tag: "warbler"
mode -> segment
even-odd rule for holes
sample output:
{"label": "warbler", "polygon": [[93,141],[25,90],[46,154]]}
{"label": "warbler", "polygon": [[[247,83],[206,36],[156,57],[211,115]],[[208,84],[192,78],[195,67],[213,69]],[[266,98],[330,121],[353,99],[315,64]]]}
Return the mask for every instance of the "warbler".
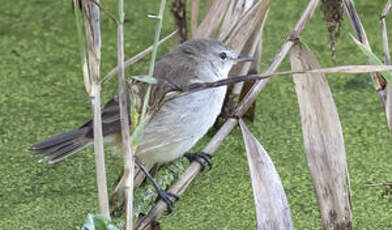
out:
{"label": "warbler", "polygon": [[[198,140],[202,138],[212,126],[220,113],[224,100],[227,87],[223,86],[187,93],[180,93],[174,96],[170,84],[158,84],[162,82],[185,86],[194,83],[211,82],[227,78],[230,70],[237,62],[252,61],[250,57],[242,56],[219,41],[211,39],[192,39],[181,44],[168,54],[164,56],[156,63],[153,74],[158,83],[151,86],[149,105],[146,116],[148,120],[146,124],[135,154],[139,165],[148,168],[157,163],[165,163],[181,157],[195,145]],[[91,119],[78,128],[68,132],[57,135],[33,145],[30,150],[42,155],[44,160],[52,164],[62,161],[67,157],[93,144],[93,124]],[[121,128],[118,95],[113,98],[102,108],[102,126],[105,143],[121,140]],[[132,85],[130,92],[137,95],[139,99],[144,97],[148,87],[147,83],[138,82]],[[153,182],[157,189],[160,197],[165,200],[170,211],[176,196],[163,191]],[[195,160],[202,164],[210,162],[208,153],[199,153],[191,154],[185,154],[191,161]],[[147,176],[153,181],[152,177],[143,169]]]}

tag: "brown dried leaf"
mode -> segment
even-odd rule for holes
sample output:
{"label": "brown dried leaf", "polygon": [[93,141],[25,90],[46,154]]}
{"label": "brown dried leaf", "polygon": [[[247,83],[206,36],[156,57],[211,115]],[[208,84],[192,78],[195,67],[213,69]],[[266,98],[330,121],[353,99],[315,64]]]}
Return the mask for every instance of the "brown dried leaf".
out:
{"label": "brown dried leaf", "polygon": [[197,29],[194,34],[192,34],[193,38],[204,38],[213,37],[213,34],[216,32],[223,17],[226,13],[227,8],[230,2],[231,1],[223,0],[215,0],[212,4],[212,5],[209,9],[204,19]]}
{"label": "brown dried leaf", "polygon": [[243,0],[241,1],[230,1],[230,4],[227,10],[227,12],[223,20],[219,36],[219,40],[222,40],[227,37],[227,36],[233,29],[236,25],[240,19],[249,9],[254,3],[254,0]]}
{"label": "brown dried leaf", "polygon": [[195,34],[198,26],[199,10],[199,0],[192,0],[191,3],[191,29],[192,37]]}
{"label": "brown dried leaf", "polygon": [[[336,107],[331,92],[324,74],[320,73],[294,74],[294,80],[300,109],[302,128],[306,153],[309,167],[311,172],[317,196],[324,229],[351,229],[352,217],[350,203],[350,198],[349,189],[346,183],[349,182],[344,143],[342,130]],[[316,69],[320,68],[319,64],[316,58],[310,50],[305,45],[298,43],[291,49],[290,58],[292,69],[294,71],[302,69]]]}
{"label": "brown dried leaf", "polygon": [[237,21],[236,26],[228,33],[226,37],[221,37],[225,44],[240,52],[242,50],[249,38],[253,34],[251,33],[257,29],[255,28],[260,28],[272,0],[264,0],[262,1],[258,1],[241,17],[239,21]]}
{"label": "brown dried leaf", "polygon": [[253,190],[256,209],[257,225],[257,229],[273,229],[278,230],[280,229],[285,230],[294,229],[288,204],[281,180],[275,168],[273,163],[268,154],[263,147],[252,134],[246,126],[241,118],[239,122],[241,128],[246,149]]}
{"label": "brown dried leaf", "polygon": [[[228,76],[235,76],[247,74],[257,74],[259,70],[256,70],[260,64],[261,56],[261,44],[264,25],[268,14],[268,9],[267,12],[261,20],[260,24],[256,27],[252,33],[249,33],[247,40],[240,53],[247,56],[256,58],[253,62],[249,62],[239,63],[232,68]],[[241,94],[245,95],[253,85],[255,81],[249,82],[239,83],[232,87],[229,87],[226,99],[223,107],[221,116],[224,118],[230,117],[232,114],[237,101],[242,99],[244,97],[240,97],[240,93]],[[248,117],[254,117],[254,109],[248,112]],[[246,88],[245,92],[241,92],[244,85]],[[254,71],[249,71],[252,65]],[[256,18],[254,20],[260,21],[260,19]],[[253,102],[253,109],[255,105]]]}

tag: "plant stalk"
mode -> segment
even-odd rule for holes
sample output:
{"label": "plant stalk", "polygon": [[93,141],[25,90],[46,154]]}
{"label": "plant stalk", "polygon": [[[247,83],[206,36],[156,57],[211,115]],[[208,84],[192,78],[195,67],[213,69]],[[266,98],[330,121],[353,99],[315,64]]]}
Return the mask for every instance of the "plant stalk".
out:
{"label": "plant stalk", "polygon": [[126,224],[126,230],[133,230],[133,195],[134,173],[135,158],[134,153],[130,145],[129,118],[129,114],[128,109],[130,106],[129,94],[127,88],[125,80],[124,47],[124,15],[125,17],[124,8],[124,4],[123,0],[118,0],[119,15],[118,34],[117,33],[118,39],[118,80],[119,94],[120,116],[121,127],[122,145],[122,150],[124,161],[124,175],[126,175],[124,186],[125,205],[126,217],[125,226]]}
{"label": "plant stalk", "polygon": [[[151,58],[148,75],[149,77],[153,77],[153,74],[155,66],[156,57],[158,48],[158,44],[160,36],[161,28],[162,28],[163,16],[166,4],[166,0],[161,0],[160,8],[158,18],[157,16],[158,21],[156,27],[154,41],[151,57]],[[145,118],[149,100],[151,88],[151,85],[149,85],[146,92],[143,104],[142,112],[141,116],[141,120],[142,122]]]}
{"label": "plant stalk", "polygon": [[109,208],[105,163],[103,143],[102,123],[101,114],[101,105],[100,94],[101,88],[99,79],[100,77],[101,42],[100,25],[100,12],[99,7],[90,1],[83,1],[83,10],[85,17],[84,17],[86,32],[86,36],[88,47],[88,54],[91,85],[91,98],[93,117],[94,147],[97,179],[100,214],[110,217]]}

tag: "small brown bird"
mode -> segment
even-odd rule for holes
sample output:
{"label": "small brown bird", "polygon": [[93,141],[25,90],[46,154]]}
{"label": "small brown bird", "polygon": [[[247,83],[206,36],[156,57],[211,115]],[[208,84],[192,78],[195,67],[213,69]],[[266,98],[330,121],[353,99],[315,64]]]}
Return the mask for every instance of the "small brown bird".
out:
{"label": "small brown bird", "polygon": [[[149,167],[156,163],[168,162],[182,156],[203,136],[214,123],[221,110],[226,92],[226,86],[208,89],[191,93],[183,93],[173,97],[171,88],[166,84],[157,84],[152,86],[149,107],[147,112],[149,119],[139,145],[136,151],[136,155],[139,165]],[[230,70],[237,62],[253,60],[250,58],[241,56],[218,41],[209,39],[194,39],[181,44],[170,53],[166,55],[156,64],[153,75],[156,79],[180,85],[187,85],[198,82],[211,82],[227,78]],[[85,148],[93,143],[93,126],[91,120],[76,129],[47,139],[32,146],[30,150],[42,155],[44,160],[50,163],[56,163]],[[105,142],[114,142],[119,136],[121,131],[118,98],[117,95],[105,105],[102,111],[102,123]],[[158,193],[166,202],[171,211],[174,196],[163,191],[158,187],[146,170],[143,170],[156,186]],[[197,153],[184,155],[191,161],[195,160],[201,163],[210,162],[208,153]],[[138,82],[133,85],[132,91],[143,99],[147,88],[147,84]]]}

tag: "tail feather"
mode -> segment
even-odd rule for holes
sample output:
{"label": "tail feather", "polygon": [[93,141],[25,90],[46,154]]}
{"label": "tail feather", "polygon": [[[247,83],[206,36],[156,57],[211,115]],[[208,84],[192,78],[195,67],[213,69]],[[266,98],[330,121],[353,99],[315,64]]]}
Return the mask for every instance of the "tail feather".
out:
{"label": "tail feather", "polygon": [[48,163],[49,163],[53,164],[61,161],[73,154],[83,149],[88,146],[90,145],[88,144],[84,145],[80,145],[75,143],[66,146],[60,149],[52,154],[46,156],[42,159],[48,161]]}
{"label": "tail feather", "polygon": [[82,128],[81,129],[77,129],[64,133],[60,134],[44,140],[30,147],[29,150],[33,151],[45,149],[56,146],[60,144],[64,143],[67,141],[71,141],[85,134],[86,133],[86,129]]}
{"label": "tail feather", "polygon": [[36,144],[30,147],[29,150],[44,156],[41,161],[47,161],[50,163],[56,163],[64,159],[72,154],[77,152],[90,145],[92,139],[87,137],[86,138],[86,134],[89,130],[88,126],[80,129],[73,130],[50,138]]}

